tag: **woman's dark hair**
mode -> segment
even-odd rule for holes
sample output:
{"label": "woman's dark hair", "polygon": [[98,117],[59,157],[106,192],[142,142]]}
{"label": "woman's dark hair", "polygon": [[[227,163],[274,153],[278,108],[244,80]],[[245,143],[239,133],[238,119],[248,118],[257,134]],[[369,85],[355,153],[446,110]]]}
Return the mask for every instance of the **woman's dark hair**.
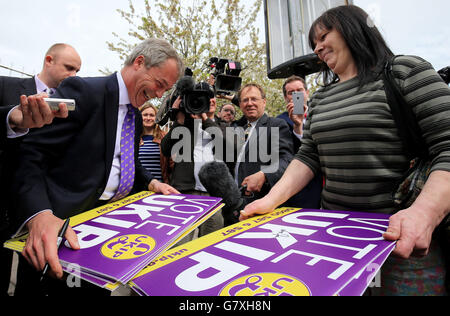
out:
{"label": "woman's dark hair", "polygon": [[[315,50],[316,29],[336,30],[342,35],[349,49],[356,64],[361,87],[365,84],[376,78],[383,68],[387,61],[393,54],[380,32],[374,25],[369,16],[365,11],[358,7],[353,5],[346,5],[333,8],[327,11],[318,18],[312,25],[309,34],[309,41],[310,47]],[[336,83],[339,79],[337,75],[333,73],[329,67],[323,61],[322,66],[322,71],[325,85]]]}

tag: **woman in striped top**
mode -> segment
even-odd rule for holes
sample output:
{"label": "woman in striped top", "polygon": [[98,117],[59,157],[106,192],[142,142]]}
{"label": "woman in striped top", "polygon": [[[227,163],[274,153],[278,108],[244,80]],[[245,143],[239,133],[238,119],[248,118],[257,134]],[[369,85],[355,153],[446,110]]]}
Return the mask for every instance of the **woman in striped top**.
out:
{"label": "woman in striped top", "polygon": [[143,120],[143,134],[141,138],[141,145],[139,151],[139,159],[143,167],[151,171],[154,177],[160,181],[167,183],[169,182],[169,163],[168,158],[161,154],[160,146],[162,138],[164,138],[165,134],[156,122],[156,117],[157,109],[151,103],[147,103],[140,109]]}
{"label": "woman in striped top", "polygon": [[[395,209],[392,196],[395,186],[409,167],[410,160],[402,143],[388,104],[382,78],[382,72],[385,64],[394,55],[365,11],[355,6],[342,6],[329,10],[316,20],[310,31],[310,45],[322,62],[324,86],[316,92],[312,98],[300,150],[280,181],[267,196],[247,206],[242,213],[241,219],[272,211],[302,189],[321,170],[326,180],[322,195],[322,208],[330,210],[366,211],[393,214]],[[397,270],[389,274],[398,273],[401,280],[411,272],[411,278],[417,278],[412,270],[420,270],[421,277],[416,289],[405,283],[389,283],[389,276],[383,275],[383,283],[392,285],[389,294],[420,294],[417,289],[421,287],[429,294],[441,294],[445,292],[443,285],[444,264],[441,252],[432,240],[432,233],[450,211],[450,90],[429,63],[417,56],[396,57],[393,67],[394,76],[406,100],[414,112],[433,159],[432,172],[422,192],[411,207],[392,215],[385,239],[398,240],[394,254],[404,259],[394,264]],[[425,261],[405,260],[412,256],[428,257]]]}

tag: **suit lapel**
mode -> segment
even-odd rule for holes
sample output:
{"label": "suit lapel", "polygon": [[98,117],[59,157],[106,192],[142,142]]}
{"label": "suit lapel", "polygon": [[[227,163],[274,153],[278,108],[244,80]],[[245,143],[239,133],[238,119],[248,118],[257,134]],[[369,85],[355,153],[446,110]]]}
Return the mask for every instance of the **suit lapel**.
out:
{"label": "suit lapel", "polygon": [[257,124],[257,128],[261,127],[262,126],[266,126],[269,118],[267,115],[268,114],[264,114],[259,120]]}
{"label": "suit lapel", "polygon": [[235,124],[236,124],[236,126],[240,127],[244,127],[247,123],[247,119],[243,116],[242,118],[238,120]]}
{"label": "suit lapel", "polygon": [[37,91],[35,77],[31,77],[33,78],[28,78],[21,81],[21,90],[20,94],[22,95],[26,95],[28,96],[37,94]]}
{"label": "suit lapel", "polygon": [[35,79],[34,77],[23,81],[24,91],[28,92],[27,93],[27,95],[32,95],[37,93],[36,82],[35,84]]}

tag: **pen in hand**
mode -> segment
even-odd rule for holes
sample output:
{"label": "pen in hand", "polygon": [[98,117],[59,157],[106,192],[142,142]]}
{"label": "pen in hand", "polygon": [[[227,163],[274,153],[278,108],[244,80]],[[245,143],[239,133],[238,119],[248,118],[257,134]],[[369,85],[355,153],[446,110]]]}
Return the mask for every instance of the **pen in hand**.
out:
{"label": "pen in hand", "polygon": [[[60,246],[65,235],[65,234],[70,222],[70,218],[69,217],[64,223],[58,235],[57,244],[57,248],[58,250]],[[50,264],[46,263],[42,272],[40,282],[42,282],[46,274]]]}

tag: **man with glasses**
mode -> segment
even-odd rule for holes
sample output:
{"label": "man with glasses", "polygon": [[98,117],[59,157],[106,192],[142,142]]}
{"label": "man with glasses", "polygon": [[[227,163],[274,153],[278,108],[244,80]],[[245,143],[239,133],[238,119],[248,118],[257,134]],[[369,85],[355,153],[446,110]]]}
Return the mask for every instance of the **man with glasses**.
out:
{"label": "man with glasses", "polygon": [[265,114],[266,100],[265,92],[261,86],[257,84],[251,83],[242,87],[238,95],[240,108],[243,113],[243,117],[231,125],[234,127],[244,129],[244,146],[239,150],[236,165],[234,171],[235,180],[239,186],[246,186],[246,194],[253,197],[246,200],[249,202],[267,194],[271,188],[282,176],[285,170],[293,157],[292,152],[292,140],[287,122],[276,118],[272,118]]}
{"label": "man with glasses", "polygon": [[236,112],[235,108],[233,104],[225,104],[221,106],[219,111],[217,115],[218,118],[223,122],[230,124],[235,120]]}

